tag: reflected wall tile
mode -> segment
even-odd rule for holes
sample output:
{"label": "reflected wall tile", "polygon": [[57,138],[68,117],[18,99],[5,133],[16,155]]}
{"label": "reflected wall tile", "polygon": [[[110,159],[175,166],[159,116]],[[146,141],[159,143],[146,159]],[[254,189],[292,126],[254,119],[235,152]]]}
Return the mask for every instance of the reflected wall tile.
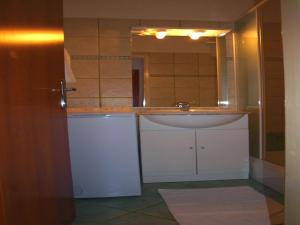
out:
{"label": "reflected wall tile", "polygon": [[216,91],[217,85],[217,81],[216,77],[200,77],[199,79],[200,85],[200,89],[205,88],[203,89],[209,88],[207,89],[211,89],[215,91]]}
{"label": "reflected wall tile", "polygon": [[174,63],[185,63],[198,64],[198,54],[194,53],[174,53]]}
{"label": "reflected wall tile", "polygon": [[174,71],[173,64],[169,63],[154,63],[149,65],[149,73],[155,75],[173,75],[174,73]]}
{"label": "reflected wall tile", "polygon": [[172,77],[150,77],[150,87],[163,87],[170,88],[174,87],[174,78]]}
{"label": "reflected wall tile", "polygon": [[122,78],[126,77],[131,78],[132,76],[132,61],[130,60],[101,60],[99,61],[100,67],[100,77],[103,78],[108,78],[113,77],[118,78]]}
{"label": "reflected wall tile", "polygon": [[198,73],[198,65],[196,64],[191,63],[187,64],[186,63],[182,63],[180,64],[174,64],[174,74],[177,75],[197,75]]}
{"label": "reflected wall tile", "polygon": [[215,75],[216,77],[217,72],[216,65],[212,64],[207,64],[205,65],[201,64],[203,65],[199,65],[199,73],[200,77],[202,75]]}
{"label": "reflected wall tile", "polygon": [[160,98],[173,98],[174,94],[174,88],[163,88],[155,87],[151,87],[150,90],[150,96],[151,100],[153,98],[157,99]]}
{"label": "reflected wall tile", "polygon": [[175,77],[175,87],[188,88],[199,88],[199,78],[191,77]]}
{"label": "reflected wall tile", "polygon": [[171,53],[149,53],[149,61],[150,65],[152,63],[173,63],[173,54]]}
{"label": "reflected wall tile", "polygon": [[173,96],[172,98],[151,98],[149,105],[152,107],[174,107],[176,103],[175,104],[175,100]]}

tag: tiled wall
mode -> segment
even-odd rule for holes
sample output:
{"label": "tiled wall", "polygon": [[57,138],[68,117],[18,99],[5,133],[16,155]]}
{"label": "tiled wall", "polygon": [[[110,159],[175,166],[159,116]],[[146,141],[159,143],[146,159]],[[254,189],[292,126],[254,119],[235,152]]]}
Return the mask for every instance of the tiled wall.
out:
{"label": "tiled wall", "polygon": [[69,86],[75,87],[79,90],[68,94],[69,107],[80,107],[87,106],[91,107],[108,106],[132,106],[131,57],[131,27],[137,24],[138,20],[113,20],[91,19],[65,18],[65,46],[71,56],[71,65],[77,80],[76,84],[69,84]]}

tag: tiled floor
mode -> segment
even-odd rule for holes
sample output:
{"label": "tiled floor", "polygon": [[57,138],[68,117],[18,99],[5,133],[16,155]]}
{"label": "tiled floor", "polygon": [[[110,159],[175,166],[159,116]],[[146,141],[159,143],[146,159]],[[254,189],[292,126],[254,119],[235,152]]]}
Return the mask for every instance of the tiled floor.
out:
{"label": "tiled floor", "polygon": [[186,188],[203,188],[216,187],[239,186],[243,186],[247,185],[268,196],[281,203],[283,203],[283,196],[252,180],[228,180],[226,181],[212,181],[190,182],[166,183],[143,184],[143,195],[139,197],[106,198],[96,199],[88,199],[76,200],[76,206],[77,216],[73,225],[177,225],[177,223],[169,212],[163,200],[158,193],[156,189],[163,188],[173,189]]}

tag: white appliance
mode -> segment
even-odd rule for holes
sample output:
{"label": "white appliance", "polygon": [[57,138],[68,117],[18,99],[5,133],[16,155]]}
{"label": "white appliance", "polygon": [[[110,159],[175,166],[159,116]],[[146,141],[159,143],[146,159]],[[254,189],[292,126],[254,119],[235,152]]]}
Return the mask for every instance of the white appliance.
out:
{"label": "white appliance", "polygon": [[72,172],[73,180],[74,194],[76,198],[116,197],[119,196],[134,196],[141,195],[141,187],[138,148],[136,118],[133,113],[124,113],[120,114],[72,114],[68,115],[68,124]]}

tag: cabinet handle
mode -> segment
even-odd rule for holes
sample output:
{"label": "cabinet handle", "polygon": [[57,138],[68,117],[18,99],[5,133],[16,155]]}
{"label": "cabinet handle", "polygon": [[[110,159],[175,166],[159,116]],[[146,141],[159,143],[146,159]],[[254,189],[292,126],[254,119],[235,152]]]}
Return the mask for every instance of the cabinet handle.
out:
{"label": "cabinet handle", "polygon": [[201,150],[205,150],[205,147],[203,146],[200,147]]}
{"label": "cabinet handle", "polygon": [[189,149],[192,150],[195,148],[191,146],[190,145]]}

